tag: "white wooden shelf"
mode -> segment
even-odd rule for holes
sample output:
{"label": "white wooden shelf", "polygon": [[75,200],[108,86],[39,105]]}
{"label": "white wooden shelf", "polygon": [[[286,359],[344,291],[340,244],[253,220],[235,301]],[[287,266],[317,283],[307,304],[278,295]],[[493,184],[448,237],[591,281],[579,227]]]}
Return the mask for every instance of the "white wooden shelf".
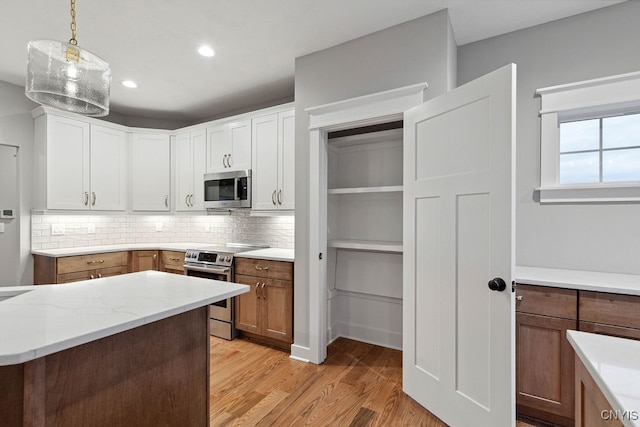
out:
{"label": "white wooden shelf", "polygon": [[377,187],[367,187],[345,188],[335,188],[327,190],[327,194],[357,194],[378,193],[399,192],[403,192],[403,186],[379,186]]}
{"label": "white wooden shelf", "polygon": [[346,249],[377,252],[403,253],[403,246],[402,242],[388,241],[351,240],[329,240],[327,243],[328,247],[340,249]]}

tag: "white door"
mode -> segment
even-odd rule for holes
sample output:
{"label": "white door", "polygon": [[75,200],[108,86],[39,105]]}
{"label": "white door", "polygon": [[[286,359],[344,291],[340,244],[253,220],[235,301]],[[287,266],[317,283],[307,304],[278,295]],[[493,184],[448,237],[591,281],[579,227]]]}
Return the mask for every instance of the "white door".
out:
{"label": "white door", "polygon": [[207,164],[206,169],[208,173],[227,171],[229,166],[227,162],[229,154],[229,139],[230,141],[229,128],[227,125],[223,125],[207,129]]}
{"label": "white door", "polygon": [[166,134],[133,134],[132,142],[132,211],[170,211],[170,186],[171,182],[170,175],[171,166],[170,159],[170,137]]}
{"label": "white door", "polygon": [[90,205],[91,209],[100,210],[126,210],[127,193],[126,189],[127,165],[126,155],[127,151],[127,132],[91,124],[91,132],[90,155],[91,186]]}
{"label": "white door", "polygon": [[[514,299],[511,289],[514,266],[514,230],[515,84],[516,67],[513,63],[406,112],[404,119],[404,197],[403,386],[406,393],[452,427],[481,426],[501,427],[515,425]],[[507,284],[504,292],[490,291],[488,281],[500,277]]]}
{"label": "white door", "polygon": [[278,126],[277,113],[265,116],[256,118],[252,120],[252,147],[253,151],[252,166],[252,209],[257,210],[277,210],[278,173]]}
{"label": "white door", "polygon": [[175,154],[176,158],[175,162],[176,168],[176,196],[175,194],[176,211],[186,211],[190,210],[190,206],[189,196],[191,196],[193,189],[193,181],[194,183],[192,164],[192,152],[191,135],[188,131],[187,133],[177,134],[175,138]]}
{"label": "white door", "polygon": [[295,184],[295,111],[292,110],[278,114],[278,195],[279,209],[288,210],[293,210],[295,206],[294,198]]}

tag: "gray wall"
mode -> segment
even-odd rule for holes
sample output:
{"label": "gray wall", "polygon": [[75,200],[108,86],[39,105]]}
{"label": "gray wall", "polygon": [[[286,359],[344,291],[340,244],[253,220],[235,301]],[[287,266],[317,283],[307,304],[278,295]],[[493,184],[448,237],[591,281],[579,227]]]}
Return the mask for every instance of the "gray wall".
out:
{"label": "gray wall", "polygon": [[16,219],[9,221],[3,221],[8,232],[0,235],[0,286],[9,286],[21,284],[31,284],[33,280],[33,272],[32,259],[30,255],[30,213],[32,198],[33,172],[33,120],[29,112],[38,105],[25,98],[24,88],[0,81],[0,144],[18,148],[17,174],[19,178],[17,184],[17,206],[13,207],[18,210]]}
{"label": "gray wall", "polygon": [[455,82],[455,71],[448,67],[455,67],[455,43],[452,43],[448,14],[445,10],[437,13],[389,28],[343,44],[296,59],[295,77],[296,127],[296,212],[295,237],[296,257],[294,301],[294,343],[307,348],[309,341],[308,238],[309,200],[307,196],[309,183],[309,120],[305,109],[310,107],[423,82],[428,82],[427,98],[446,92]]}
{"label": "gray wall", "polygon": [[640,37],[640,2],[627,2],[588,13],[458,47],[458,83],[462,84],[511,62],[518,66],[516,212],[516,235],[517,265],[640,274],[640,204],[601,204],[541,205],[533,200],[533,189],[540,185],[540,128],[539,119],[540,99],[533,96],[537,88],[636,71],[640,70],[640,58],[638,44]]}

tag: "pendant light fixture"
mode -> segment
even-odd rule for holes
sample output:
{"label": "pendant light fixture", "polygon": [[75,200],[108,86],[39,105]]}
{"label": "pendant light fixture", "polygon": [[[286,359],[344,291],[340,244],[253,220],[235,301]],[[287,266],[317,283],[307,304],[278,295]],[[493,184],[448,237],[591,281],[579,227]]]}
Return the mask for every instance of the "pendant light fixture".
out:
{"label": "pendant light fixture", "polygon": [[72,37],[68,43],[52,40],[33,40],[28,43],[28,61],[25,91],[27,97],[40,104],[88,116],[100,117],[108,115],[111,74],[108,63],[97,56],[77,46],[75,0],[71,0],[71,27]]}

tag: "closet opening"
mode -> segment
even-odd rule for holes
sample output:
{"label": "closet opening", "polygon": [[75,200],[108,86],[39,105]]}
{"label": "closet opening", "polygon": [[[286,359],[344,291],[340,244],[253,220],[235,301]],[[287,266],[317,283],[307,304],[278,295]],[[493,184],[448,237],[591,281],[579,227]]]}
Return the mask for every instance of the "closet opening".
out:
{"label": "closet opening", "polygon": [[395,349],[402,350],[402,272],[403,250],[402,240],[403,202],[403,120],[333,131],[327,134],[327,281],[328,299],[327,310],[328,344],[340,336]]}

